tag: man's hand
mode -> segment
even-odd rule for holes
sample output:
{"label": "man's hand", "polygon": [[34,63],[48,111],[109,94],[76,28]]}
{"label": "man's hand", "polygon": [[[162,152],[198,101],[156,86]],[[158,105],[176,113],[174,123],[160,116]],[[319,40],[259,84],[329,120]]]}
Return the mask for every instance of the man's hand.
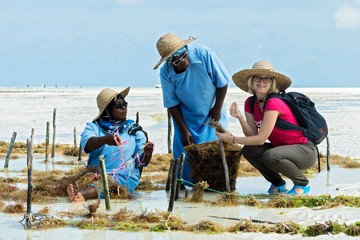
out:
{"label": "man's hand", "polygon": [[185,131],[183,131],[182,134],[182,142],[184,146],[190,145],[194,144],[194,140],[192,134],[187,130]]}
{"label": "man's hand", "polygon": [[221,107],[219,108],[214,106],[210,111],[209,113],[211,120],[219,121],[221,117]]}

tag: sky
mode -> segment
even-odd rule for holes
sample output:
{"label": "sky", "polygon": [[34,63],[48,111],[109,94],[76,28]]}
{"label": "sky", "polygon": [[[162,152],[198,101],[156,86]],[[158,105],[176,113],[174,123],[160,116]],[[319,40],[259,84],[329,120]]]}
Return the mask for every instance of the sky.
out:
{"label": "sky", "polygon": [[[231,75],[240,70],[252,67],[255,62],[261,60],[270,60],[278,71],[289,76],[293,82],[292,87],[360,87],[360,81],[356,78],[360,62],[360,0],[300,0],[253,0],[249,1],[233,0],[32,0],[0,0],[0,87],[21,86],[119,86],[150,87],[159,83],[159,69],[153,70],[154,65],[161,59],[156,48],[156,42],[162,34],[171,32],[183,39],[193,36],[198,38],[194,43],[206,45],[214,50],[224,64]],[[235,86],[232,81],[229,86]]]}

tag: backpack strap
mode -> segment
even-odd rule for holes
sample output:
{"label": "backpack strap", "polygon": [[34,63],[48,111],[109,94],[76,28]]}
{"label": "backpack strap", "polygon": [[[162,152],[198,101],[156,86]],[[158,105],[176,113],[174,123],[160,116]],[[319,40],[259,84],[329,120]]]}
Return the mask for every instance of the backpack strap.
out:
{"label": "backpack strap", "polygon": [[320,173],[321,169],[320,159],[320,155],[319,150],[316,144],[314,144],[317,150],[318,164],[318,173]]}
{"label": "backpack strap", "polygon": [[250,105],[251,113],[255,114],[254,113],[254,109],[256,97],[254,94],[251,98],[250,96],[250,103],[249,101]]}

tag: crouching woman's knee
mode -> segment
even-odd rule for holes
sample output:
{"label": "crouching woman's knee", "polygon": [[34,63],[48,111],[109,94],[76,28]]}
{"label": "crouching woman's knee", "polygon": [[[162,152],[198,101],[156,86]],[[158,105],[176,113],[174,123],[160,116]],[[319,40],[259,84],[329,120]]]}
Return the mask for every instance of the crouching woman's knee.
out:
{"label": "crouching woman's knee", "polygon": [[262,158],[263,151],[261,147],[257,146],[244,146],[243,145],[242,154],[249,162],[256,161],[256,159],[261,158]]}
{"label": "crouching woman's knee", "polygon": [[273,151],[269,150],[265,152],[264,151],[263,157],[265,161],[264,161],[266,165],[270,167],[270,166],[275,165],[280,163],[282,158],[275,152],[277,151]]}
{"label": "crouching woman's knee", "polygon": [[253,148],[253,146],[243,146],[242,151],[242,155],[247,159],[252,158],[254,153]]}

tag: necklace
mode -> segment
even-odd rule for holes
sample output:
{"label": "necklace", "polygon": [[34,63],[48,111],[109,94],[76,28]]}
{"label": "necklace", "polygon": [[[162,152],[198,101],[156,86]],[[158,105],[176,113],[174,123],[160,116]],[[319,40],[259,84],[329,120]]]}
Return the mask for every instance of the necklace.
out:
{"label": "necklace", "polygon": [[256,98],[258,103],[262,103],[266,101],[265,100],[267,96],[266,94],[264,97],[260,99]]}

